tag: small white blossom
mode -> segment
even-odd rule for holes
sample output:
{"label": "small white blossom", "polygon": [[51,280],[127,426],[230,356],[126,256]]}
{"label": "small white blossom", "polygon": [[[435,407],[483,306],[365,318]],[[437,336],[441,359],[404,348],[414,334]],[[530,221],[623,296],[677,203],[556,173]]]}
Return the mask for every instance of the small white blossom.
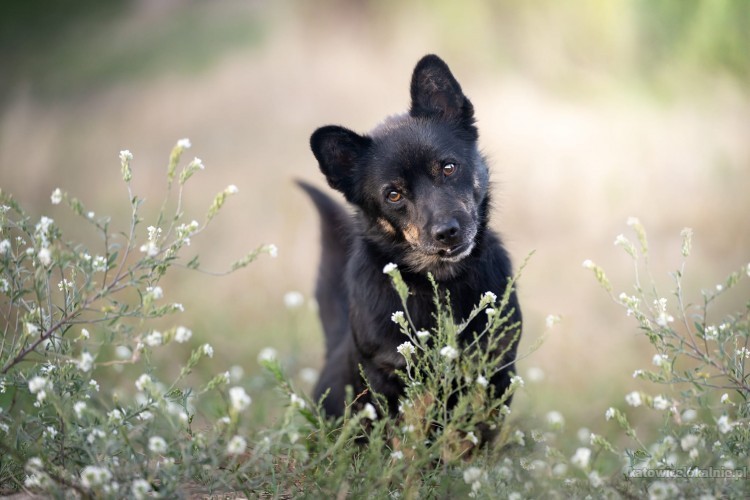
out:
{"label": "small white blossom", "polygon": [[397,269],[398,266],[394,263],[390,263],[386,264],[383,269],[383,273],[386,274],[390,274]]}
{"label": "small white blossom", "polygon": [[632,391],[625,396],[626,403],[633,407],[638,407],[642,404],[642,400],[640,392],[636,391]]}
{"label": "small white blossom", "polygon": [[668,356],[665,354],[655,354],[652,359],[652,364],[658,367],[665,366],[663,365],[668,364]]}
{"label": "small white blossom", "polygon": [[28,383],[29,389],[32,394],[36,394],[45,389],[48,385],[48,381],[45,377],[36,376],[30,379]]}
{"label": "small white blossom", "polygon": [[151,384],[152,380],[150,376],[147,374],[143,374],[136,380],[135,385],[135,387],[140,391],[144,391],[147,386]]}
{"label": "small white blossom", "polygon": [[587,259],[583,261],[582,266],[587,269],[592,269],[596,266],[595,265],[592,260],[588,259]]}
{"label": "small white blossom", "polygon": [[154,347],[162,345],[163,341],[163,336],[161,332],[157,331],[153,331],[144,338],[145,344],[149,346]]}
{"label": "small white blossom", "polygon": [[263,250],[268,253],[270,257],[275,258],[278,256],[278,247],[274,244],[269,244],[264,247]]}
{"label": "small white blossom", "polygon": [[265,347],[258,353],[257,359],[259,363],[264,362],[273,361],[278,358],[278,354],[277,350],[271,347]]}
{"label": "small white blossom", "polygon": [[142,421],[149,421],[153,419],[153,414],[151,411],[145,410],[140,412],[137,416],[138,419]]}
{"label": "small white blossom", "polygon": [[372,404],[370,403],[366,403],[363,408],[361,412],[360,412],[363,417],[372,421],[377,420],[377,414],[376,410]]}
{"label": "small white blossom", "polygon": [[416,333],[417,338],[422,339],[424,339],[430,336],[430,332],[426,330],[418,330]]}
{"label": "small white blossom", "polygon": [[81,472],[81,483],[84,488],[89,489],[108,483],[113,478],[111,473],[107,468],[90,465],[84,468]]}
{"label": "small white blossom", "polygon": [[300,397],[293,393],[294,394],[291,394],[290,400],[291,406],[299,409],[303,409],[306,408],[306,403],[303,398]]}
{"label": "small white blossom", "polygon": [[152,490],[151,484],[147,480],[143,479],[135,479],[131,485],[131,492],[135,500],[142,500],[148,497],[148,495]]}
{"label": "small white blossom", "polygon": [[178,326],[175,331],[175,341],[179,343],[183,343],[187,342],[191,338],[192,334],[191,330],[183,326]]}
{"label": "small white blossom", "polygon": [[750,359],[750,351],[746,347],[742,347],[742,348],[736,351],[736,356],[741,359]]}
{"label": "small white blossom", "polygon": [[51,426],[47,426],[42,434],[46,437],[50,439],[54,439],[58,432],[55,428]]}
{"label": "small white blossom", "polygon": [[404,458],[403,452],[401,450],[398,450],[391,452],[390,457],[395,460],[400,460]]}
{"label": "small white blossom", "polygon": [[232,409],[237,412],[240,412],[244,410],[251,404],[252,400],[250,396],[246,393],[243,387],[236,386],[229,389],[229,393],[231,405]]}
{"label": "small white blossom", "polygon": [[237,186],[233,184],[232,184],[225,188],[225,193],[229,194],[230,195],[237,194],[239,190]]}
{"label": "small white blossom", "polygon": [[700,441],[700,437],[696,435],[692,434],[687,434],[681,438],[680,444],[683,451],[687,451],[693,448],[698,445]]}
{"label": "small white blossom", "polygon": [[615,417],[616,415],[616,411],[613,407],[609,407],[605,413],[605,419],[608,421]]}
{"label": "small white blossom", "polygon": [[564,425],[565,421],[563,416],[560,412],[556,411],[551,411],[547,413],[546,418],[548,424],[553,427],[561,427]]}
{"label": "small white blossom", "polygon": [[41,264],[46,267],[49,267],[52,261],[51,254],[50,250],[47,248],[43,248],[38,252],[37,256]]}
{"label": "small white blossom", "polygon": [[731,431],[735,423],[730,422],[728,415],[722,415],[717,421],[717,427],[719,431],[723,434],[725,434]]}
{"label": "small white blossom", "polygon": [[153,436],[149,438],[148,447],[149,451],[155,454],[165,454],[167,451],[167,443],[162,437],[158,436]]}
{"label": "small white blossom", "polygon": [[284,294],[283,300],[284,304],[287,309],[294,309],[298,308],[303,305],[304,301],[304,297],[301,292],[295,291],[291,291]]}
{"label": "small white blossom", "polygon": [[496,310],[492,308],[489,308],[485,309],[485,312],[488,317],[491,317],[496,314]]}
{"label": "small white blossom", "polygon": [[52,192],[51,197],[51,202],[54,206],[55,205],[59,204],[62,200],[62,194],[61,189],[57,188]]}
{"label": "small white blossom", "polygon": [[88,352],[85,351],[81,353],[81,359],[75,362],[81,371],[86,372],[90,371],[93,367],[94,363],[94,357]]}
{"label": "small white blossom", "polygon": [[81,401],[76,401],[78,402],[74,403],[73,408],[77,418],[81,419],[83,415],[83,411],[85,410],[87,406],[85,402]]}
{"label": "small white blossom", "polygon": [[397,311],[391,314],[391,321],[397,324],[400,324],[404,319],[404,312],[402,311]]}
{"label": "small white blossom", "polygon": [[463,478],[466,484],[471,484],[478,481],[482,479],[484,472],[483,470],[477,467],[468,467],[463,473]]}
{"label": "small white blossom", "polygon": [[163,296],[163,289],[159,286],[155,286],[153,287],[147,287],[146,289],[147,293],[149,293],[154,300],[158,300],[162,298]]}
{"label": "small white blossom", "polygon": [[184,138],[177,141],[177,147],[184,149],[188,149],[192,147],[191,142],[189,138]]}
{"label": "small white blossom", "polygon": [[444,346],[440,351],[440,355],[444,357],[449,360],[453,360],[457,358],[459,353],[458,352],[454,347],[450,346]]}
{"label": "small white blossom", "polygon": [[4,255],[10,253],[11,248],[11,244],[9,240],[5,239],[1,241],[0,242],[0,255]]}
{"label": "small white blossom", "polygon": [[202,346],[202,351],[204,355],[210,358],[212,358],[214,353],[213,347],[209,344],[207,343]]}
{"label": "small white blossom", "polygon": [[89,381],[89,385],[96,391],[94,392],[99,392],[100,388],[100,387],[97,381],[93,379]]}
{"label": "small white blossom", "polygon": [[90,211],[86,213],[88,219],[94,219],[95,215],[95,213],[96,212]]}
{"label": "small white blossom", "polygon": [[396,349],[398,353],[407,358],[411,355],[415,353],[416,350],[414,345],[408,341],[399,345]]}
{"label": "small white blossom", "polygon": [[524,387],[524,381],[522,377],[518,375],[513,375],[515,376],[511,377],[510,382],[511,387],[515,388],[519,388]]}
{"label": "small white blossom", "polygon": [[658,410],[663,410],[667,409],[669,405],[669,401],[661,395],[657,395],[653,400],[653,407]]}
{"label": "small white blossom", "polygon": [[662,327],[666,327],[669,323],[674,322],[674,317],[667,313],[667,298],[661,298],[654,301],[654,306],[656,310],[656,318],[655,320],[657,324]]}
{"label": "small white blossom", "polygon": [[632,377],[634,378],[638,378],[643,376],[644,372],[642,369],[638,369],[634,371]]}
{"label": "small white blossom", "polygon": [[120,422],[123,420],[123,416],[122,412],[118,409],[114,409],[107,413],[108,417],[111,422]]}
{"label": "small white blossom", "polygon": [[476,380],[476,383],[482,387],[486,388],[488,386],[489,382],[483,375],[479,375]]}
{"label": "small white blossom", "polygon": [[227,445],[227,455],[239,455],[245,452],[247,445],[246,441],[242,436],[236,435],[232,437]]}
{"label": "small white blossom", "polygon": [[545,321],[546,329],[550,329],[555,325],[561,321],[561,320],[560,316],[551,314],[546,317]]}
{"label": "small white blossom", "polygon": [[496,294],[490,291],[487,291],[482,295],[480,304],[486,304],[495,303],[497,299],[497,298]]}
{"label": "small white blossom", "polygon": [[81,338],[87,340],[90,338],[90,334],[88,330],[84,328],[81,329],[81,335],[80,333]]}
{"label": "small white blossom", "polygon": [[591,454],[591,450],[585,447],[581,447],[576,450],[575,454],[571,458],[571,463],[576,466],[582,469],[588,468],[590,460]]}

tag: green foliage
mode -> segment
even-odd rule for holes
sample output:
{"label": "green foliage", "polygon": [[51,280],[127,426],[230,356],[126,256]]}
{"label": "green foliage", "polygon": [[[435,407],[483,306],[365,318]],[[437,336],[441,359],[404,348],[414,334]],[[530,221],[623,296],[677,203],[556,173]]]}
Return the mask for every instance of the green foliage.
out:
{"label": "green foliage", "polygon": [[[150,324],[183,308],[165,300],[159,281],[176,265],[199,270],[197,258],[184,262],[180,256],[191,239],[199,235],[237,189],[232,185],[217,195],[202,222],[183,223],[182,188],[203,166],[196,158],[177,172],[190,141],[182,140],[173,149],[167,167],[167,195],[155,223],[142,230],[141,200],[130,191],[130,181],[139,171],[129,151],[119,155],[133,218],[125,232],[112,231],[109,219],[86,211],[82,202],[55,189],[52,204],[64,202],[101,238],[101,248],[91,249],[64,239],[63,230],[49,217],[33,220],[8,193],[0,193],[0,313],[3,319],[0,346],[0,492],[23,489],[60,496],[73,492],[83,497],[134,498],[240,493],[250,497],[438,497],[442,498],[629,497],[671,498],[700,496],[746,498],[750,443],[749,413],[750,303],[737,312],[712,320],[717,303],[743,291],[750,267],[744,267],[704,293],[700,304],[689,304],[682,286],[685,262],[675,274],[672,297],[659,294],[654,283],[647,283],[649,246],[645,229],[636,218],[628,221],[638,239],[637,245],[621,234],[615,241],[635,263],[635,288],[616,296],[604,270],[589,260],[584,263],[617,304],[621,305],[654,347],[651,370],[637,370],[634,377],[655,390],[634,390],[600,412],[612,429],[606,436],[582,432],[571,438],[562,414],[551,411],[540,424],[523,415],[515,421],[507,400],[525,384],[516,374],[506,394],[493,394],[488,380],[505,366],[503,356],[490,356],[519,334],[507,304],[514,280],[501,298],[485,293],[468,318],[453,318],[448,295],[433,282],[436,310],[434,328],[420,332],[412,325],[406,302],[409,291],[396,265],[385,266],[404,307],[390,318],[401,326],[405,342],[396,349],[408,362],[400,375],[406,384],[397,418],[386,417],[381,396],[373,394],[374,405],[353,405],[359,395],[352,393],[343,418],[326,419],[317,403],[299,392],[274,350],[263,350],[258,358],[287,404],[276,424],[260,429],[249,421],[250,394],[226,372],[204,382],[188,375],[214,351],[209,344],[195,345],[173,380],[161,380],[152,353],[192,339],[190,329],[181,325],[157,331]],[[479,314],[488,317],[487,326],[465,346],[456,339]],[[276,254],[275,246],[261,246],[230,266],[230,272],[248,264],[263,253]],[[692,231],[684,230],[682,256],[690,255]],[[137,377],[105,377],[109,373],[120,374],[126,364]],[[493,446],[482,446],[481,440],[492,438]]]}

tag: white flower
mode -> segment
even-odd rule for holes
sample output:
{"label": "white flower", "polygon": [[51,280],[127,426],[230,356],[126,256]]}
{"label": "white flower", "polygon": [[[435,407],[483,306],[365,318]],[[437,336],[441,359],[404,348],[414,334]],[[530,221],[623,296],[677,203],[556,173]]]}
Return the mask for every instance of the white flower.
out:
{"label": "white flower", "polygon": [[147,497],[148,493],[152,491],[151,484],[147,480],[143,479],[135,479],[131,485],[131,492],[133,496],[136,500],[141,500]]}
{"label": "white flower", "polygon": [[52,192],[51,197],[51,202],[54,206],[55,205],[59,204],[62,200],[62,194],[61,189],[57,188]]}
{"label": "white flower", "polygon": [[486,315],[489,317],[495,315],[496,311],[495,309],[491,308],[487,308],[485,311]]}
{"label": "white flower", "polygon": [[4,278],[0,278],[0,293],[8,294],[10,290],[10,283]]}
{"label": "white flower", "polygon": [[415,346],[411,342],[407,341],[399,345],[396,349],[398,353],[407,358],[411,355],[415,353]]}
{"label": "white flower", "polygon": [[1,241],[0,242],[0,255],[4,255],[9,253],[11,249],[11,244],[9,240],[5,239]]}
{"label": "white flower", "polygon": [[479,375],[476,380],[476,383],[482,387],[486,388],[488,386],[489,382],[483,375]]}
{"label": "white flower", "polygon": [[664,500],[676,497],[679,493],[679,488],[674,484],[670,482],[654,481],[648,487],[648,500]]}
{"label": "white flower", "polygon": [[642,400],[641,395],[638,391],[632,391],[625,396],[626,403],[633,407],[638,407],[642,404]]}
{"label": "white flower", "polygon": [[90,334],[88,330],[84,328],[82,328],[81,331],[81,335],[80,335],[82,339],[86,339],[86,340],[90,338]]}
{"label": "white flower", "polygon": [[81,359],[76,362],[80,370],[84,372],[88,372],[92,369],[94,362],[94,357],[88,352],[85,351],[81,353]]}
{"label": "white flower", "polygon": [[681,417],[684,422],[689,422],[694,421],[697,417],[697,411],[693,409],[688,409],[683,412]]}
{"label": "white flower", "polygon": [[88,489],[108,483],[111,480],[112,476],[111,472],[107,468],[91,465],[85,467],[81,472],[81,483],[84,488]]}
{"label": "white flower", "polygon": [[658,395],[654,397],[653,401],[653,405],[655,409],[659,410],[663,410],[667,409],[669,405],[669,401],[661,395]]}
{"label": "white flower", "polygon": [[37,256],[41,264],[46,267],[49,267],[52,261],[51,257],[51,253],[49,249],[47,248],[43,248],[38,252]]}
{"label": "white flower", "polygon": [[576,466],[582,469],[586,469],[589,465],[591,454],[591,450],[585,447],[581,447],[576,450],[575,454],[571,458],[571,463]]}
{"label": "white flower", "polygon": [[522,377],[518,375],[513,375],[515,376],[511,377],[510,382],[511,387],[517,387],[519,388],[524,387],[524,381]]}
{"label": "white flower", "polygon": [[471,484],[481,479],[484,473],[483,470],[477,467],[468,467],[463,473],[463,478],[466,484]]}
{"label": "white flower", "polygon": [[588,478],[590,483],[592,487],[597,488],[601,487],[604,483],[603,479],[602,479],[597,471],[592,471],[588,474]]}
{"label": "white flower", "polygon": [[440,350],[440,354],[444,357],[449,360],[453,360],[457,358],[459,353],[458,352],[454,347],[450,346],[445,346]]}
{"label": "white flower", "polygon": [[592,260],[588,259],[587,259],[583,261],[582,266],[587,269],[592,269],[596,266],[595,265]]}
{"label": "white flower", "polygon": [[153,257],[159,254],[159,248],[157,244],[153,241],[149,241],[149,242],[145,244],[140,247],[140,251],[147,254],[148,257]]}
{"label": "white flower", "polygon": [[163,289],[159,286],[155,286],[153,287],[147,287],[146,289],[147,293],[149,293],[154,300],[158,300],[162,298],[163,296]]}
{"label": "white flower", "polygon": [[687,451],[693,448],[700,443],[700,437],[696,435],[692,434],[687,434],[680,440],[681,447],[683,451]]}
{"label": "white flower", "polygon": [[202,346],[202,351],[204,355],[210,358],[212,358],[214,353],[214,351],[211,345],[207,343]]}
{"label": "white flower", "polygon": [[565,421],[563,416],[560,412],[556,411],[551,411],[547,413],[546,418],[548,424],[553,427],[562,427]]}
{"label": "white flower", "polygon": [[560,316],[551,314],[547,316],[545,322],[547,330],[548,329],[552,328],[555,324],[559,323],[561,319]]}
{"label": "white flower", "polygon": [[239,455],[245,452],[247,445],[246,441],[242,436],[236,435],[232,437],[227,445],[227,455]]}
{"label": "white flower", "polygon": [[416,332],[416,336],[420,339],[424,339],[430,336],[430,332],[426,330],[419,330]]}
{"label": "white flower", "polygon": [[291,291],[284,294],[283,300],[284,304],[287,309],[295,309],[303,305],[304,301],[304,296],[300,292],[296,291]]}
{"label": "white flower", "polygon": [[391,321],[397,324],[399,324],[404,318],[404,312],[402,311],[397,311],[393,313],[392,312]]}
{"label": "white flower", "polygon": [[240,412],[247,408],[251,404],[252,400],[251,397],[245,392],[244,388],[237,386],[229,389],[229,393],[231,405],[232,409],[237,412]]}
{"label": "white flower", "polygon": [[377,413],[375,407],[370,403],[366,403],[360,413],[362,417],[373,421],[377,419]]}
{"label": "white flower", "polygon": [[179,303],[175,303],[171,305],[174,311],[184,312],[185,309],[184,308],[183,304]]}
{"label": "white flower", "polygon": [[179,140],[178,139],[177,145],[178,147],[183,149],[187,149],[191,148],[191,142],[189,138],[184,138]]}
{"label": "white flower", "polygon": [[605,419],[608,421],[615,417],[616,415],[616,411],[613,407],[609,407],[605,413]]}
{"label": "white flower", "polygon": [[185,343],[191,338],[192,334],[191,330],[183,326],[176,327],[175,336],[175,341],[179,343]]}
{"label": "white flower", "polygon": [[107,413],[108,417],[111,422],[120,422],[123,420],[123,416],[122,412],[118,409],[114,409]]}
{"label": "white flower", "polygon": [[138,419],[142,421],[149,421],[153,419],[153,413],[147,410],[145,410],[140,412],[137,416]]}
{"label": "white flower", "polygon": [[124,150],[120,151],[119,156],[120,160],[124,162],[126,161],[130,161],[134,158],[133,157],[132,153],[128,150]]}
{"label": "white flower", "polygon": [[90,211],[88,212],[87,213],[87,218],[92,219],[95,217],[95,212],[91,211]]}
{"label": "white flower", "polygon": [[237,194],[238,192],[239,191],[237,186],[233,184],[230,184],[225,190],[226,193],[231,195],[233,194]]}
{"label": "white flower", "polygon": [[669,323],[674,322],[674,317],[667,313],[667,298],[661,298],[654,301],[654,306],[656,310],[657,314],[655,320],[658,325],[662,327],[666,327]]}
{"label": "white flower", "polygon": [[163,454],[167,452],[167,443],[162,437],[158,436],[153,436],[149,438],[148,447],[149,451],[156,454]]}
{"label": "white flower", "polygon": [[136,380],[135,385],[135,387],[140,391],[144,391],[144,390],[147,386],[151,384],[152,380],[151,377],[147,374],[143,374]]}
{"label": "white flower", "polygon": [[157,331],[153,331],[145,337],[144,341],[146,345],[153,347],[157,346],[162,345],[163,341],[163,336],[161,332]]}
{"label": "white flower", "polygon": [[98,382],[95,380],[93,379],[89,381],[89,385],[97,392],[99,392],[100,388]]}
{"label": "white flower", "polygon": [[274,244],[269,244],[264,247],[264,250],[268,253],[270,257],[275,258],[278,256],[278,247]]}
{"label": "white flower", "polygon": [[390,274],[397,269],[398,266],[394,263],[390,263],[386,264],[383,269],[383,273],[386,274]]}
{"label": "white flower", "polygon": [[735,423],[730,422],[728,415],[722,415],[717,421],[717,427],[719,431],[723,434],[725,434],[731,431]]}
{"label": "white flower", "polygon": [[395,460],[400,460],[404,458],[403,452],[400,450],[395,451],[391,452],[390,457]]}
{"label": "white flower", "polygon": [[44,436],[50,439],[54,439],[57,434],[58,434],[57,430],[53,427],[51,426],[47,426],[43,433]]}
{"label": "white flower", "polygon": [[664,366],[664,365],[668,363],[668,356],[665,354],[655,354],[652,359],[652,364],[658,367]]}
{"label": "white flower", "polygon": [[28,383],[29,389],[32,394],[35,394],[45,389],[48,385],[48,381],[45,377],[36,376],[30,379]]}
{"label": "white flower", "polygon": [[85,402],[81,401],[76,401],[78,402],[74,403],[73,408],[77,418],[81,419],[83,415],[83,411],[85,410],[87,406]]}
{"label": "white flower", "polygon": [[742,360],[743,359],[750,359],[750,351],[746,347],[742,347],[742,348],[736,351],[736,356]]}
{"label": "white flower", "polygon": [[258,353],[257,359],[259,363],[273,361],[278,358],[278,354],[277,350],[271,347],[265,347]]}
{"label": "white flower", "polygon": [[632,377],[634,378],[638,378],[643,376],[644,372],[642,369],[638,369],[634,371]]}
{"label": "white flower", "polygon": [[723,404],[731,404],[731,401],[728,394],[726,393],[725,393],[721,396],[720,401]]}
{"label": "white flower", "polygon": [[303,409],[306,408],[306,403],[303,398],[300,397],[293,393],[294,394],[291,394],[290,400],[291,406],[299,409]]}
{"label": "white flower", "polygon": [[626,224],[631,227],[638,225],[640,225],[640,222],[638,218],[633,216],[631,216],[627,218]]}

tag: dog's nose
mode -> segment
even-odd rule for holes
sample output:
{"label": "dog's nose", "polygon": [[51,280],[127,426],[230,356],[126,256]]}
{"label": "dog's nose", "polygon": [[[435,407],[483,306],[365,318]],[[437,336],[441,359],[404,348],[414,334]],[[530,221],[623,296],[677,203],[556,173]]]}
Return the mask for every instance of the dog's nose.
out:
{"label": "dog's nose", "polygon": [[435,240],[444,245],[451,246],[457,243],[459,234],[460,227],[458,221],[454,218],[449,219],[449,220],[435,224],[432,228],[432,235]]}

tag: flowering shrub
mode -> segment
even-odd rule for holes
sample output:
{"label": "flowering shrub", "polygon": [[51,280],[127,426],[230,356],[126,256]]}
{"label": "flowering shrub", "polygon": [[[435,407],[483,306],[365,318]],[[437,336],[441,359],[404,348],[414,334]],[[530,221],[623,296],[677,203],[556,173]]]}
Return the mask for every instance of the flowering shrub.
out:
{"label": "flowering shrub", "polygon": [[[407,362],[401,376],[407,386],[396,418],[385,417],[378,394],[358,413],[349,408],[338,421],[322,416],[319,402],[310,400],[296,388],[276,350],[264,349],[257,356],[287,404],[276,423],[265,428],[254,427],[247,417],[252,401],[250,385],[235,383],[228,372],[198,383],[187,375],[214,350],[209,344],[195,345],[175,378],[163,381],[152,353],[171,344],[191,344],[193,332],[184,325],[155,329],[152,321],[181,312],[182,304],[170,302],[159,282],[175,264],[198,270],[198,260],[180,261],[185,247],[204,230],[237,188],[232,185],[217,195],[202,221],[183,222],[182,188],[204,165],[197,157],[178,170],[190,141],[182,140],[173,149],[167,167],[167,196],[155,222],[142,229],[139,200],[131,191],[133,155],[126,151],[119,156],[131,211],[130,226],[123,232],[112,231],[109,220],[85,209],[82,202],[57,189],[50,195],[53,206],[65,202],[102,240],[95,250],[64,239],[62,229],[48,215],[33,221],[10,195],[0,191],[0,417],[0,494],[20,490],[68,496],[118,498],[169,497],[239,492],[249,497],[434,497],[521,498],[552,497],[747,498],[750,440],[749,407],[750,306],[720,319],[713,314],[716,305],[734,293],[742,293],[749,266],[702,293],[702,304],[689,305],[682,284],[685,262],[674,275],[675,291],[661,296],[653,284],[640,281],[648,265],[648,241],[641,223],[632,218],[637,244],[620,235],[615,242],[634,260],[636,287],[618,294],[601,268],[589,260],[583,263],[655,347],[650,364],[632,375],[641,382],[620,400],[602,405],[600,416],[612,431],[603,436],[581,429],[571,435],[563,414],[552,410],[539,421],[517,419],[506,403],[514,391],[524,390],[525,380],[516,374],[507,393],[491,396],[489,379],[504,366],[486,352],[518,333],[506,308],[512,282],[503,298],[486,293],[468,318],[453,318],[444,293],[434,284],[436,312],[432,331],[414,329],[405,303],[409,291],[395,264],[385,268],[402,300],[404,309],[391,314],[405,336],[397,351]],[[487,315],[489,325],[466,347],[456,338],[477,315]],[[266,244],[232,265],[230,271],[244,267],[264,252],[275,257],[276,247]],[[283,297],[287,308],[298,308],[305,300],[297,291]],[[690,255],[692,233],[683,231],[683,257]],[[117,381],[125,365],[139,374],[131,380]],[[497,436],[493,447],[480,446],[484,434]],[[544,373],[537,369],[528,372],[528,379],[540,382]],[[638,412],[648,417],[631,424]],[[548,329],[560,319],[549,316]]]}
{"label": "flowering shrub", "polygon": [[[86,210],[82,202],[56,188],[50,197],[53,206],[65,202],[102,241],[100,248],[90,248],[65,240],[62,230],[48,215],[35,222],[8,193],[0,192],[0,310],[2,330],[0,345],[0,491],[12,491],[23,487],[35,491],[73,491],[81,495],[143,497],[157,491],[160,495],[171,496],[189,479],[202,476],[206,465],[213,469],[244,451],[238,432],[238,417],[251,401],[240,386],[228,389],[229,374],[220,374],[200,387],[189,387],[184,379],[203,358],[214,355],[209,343],[195,348],[173,381],[158,380],[151,358],[152,351],[166,344],[190,342],[192,331],[181,325],[158,332],[149,321],[183,311],[182,304],[169,302],[159,282],[171,266],[178,264],[181,251],[202,232],[237,188],[232,185],[217,195],[202,222],[183,222],[182,190],[191,177],[205,167],[199,159],[192,160],[177,173],[183,152],[191,146],[188,140],[180,140],[172,150],[167,169],[167,195],[155,222],[143,230],[139,211],[143,201],[131,192],[133,155],[128,151],[120,152],[120,165],[131,209],[130,226],[123,232],[112,231],[110,219]],[[217,393],[228,401],[225,419],[196,431],[196,406],[207,393]],[[143,374],[130,384],[119,387],[102,386],[97,379],[122,370],[124,364],[139,367]],[[245,266],[262,253],[275,254],[276,248],[271,245],[260,247],[232,265],[232,271]],[[198,269],[197,258],[182,265]],[[170,202],[176,205],[173,212],[166,211]]]}

